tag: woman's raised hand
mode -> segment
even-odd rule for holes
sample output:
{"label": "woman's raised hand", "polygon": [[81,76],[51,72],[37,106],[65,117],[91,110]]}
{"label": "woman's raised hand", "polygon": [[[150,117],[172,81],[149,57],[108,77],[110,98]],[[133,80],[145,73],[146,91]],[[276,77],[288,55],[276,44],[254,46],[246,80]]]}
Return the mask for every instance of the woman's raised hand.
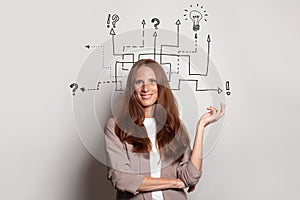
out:
{"label": "woman's raised hand", "polygon": [[222,117],[225,113],[225,104],[221,103],[220,106],[222,108],[218,109],[212,106],[210,106],[206,109],[210,111],[201,116],[198,122],[198,123],[197,127],[202,126],[200,127],[204,127],[214,122],[215,122]]}

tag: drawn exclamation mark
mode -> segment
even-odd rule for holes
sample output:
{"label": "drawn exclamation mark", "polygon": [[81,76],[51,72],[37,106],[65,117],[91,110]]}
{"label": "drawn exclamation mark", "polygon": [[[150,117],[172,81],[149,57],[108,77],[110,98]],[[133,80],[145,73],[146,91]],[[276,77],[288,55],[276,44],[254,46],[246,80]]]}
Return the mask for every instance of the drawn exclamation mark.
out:
{"label": "drawn exclamation mark", "polygon": [[110,26],[110,16],[112,15],[108,14],[107,27],[108,29]]}
{"label": "drawn exclamation mark", "polygon": [[231,94],[229,85],[229,81],[226,81],[226,92],[227,90],[226,94],[229,95]]}

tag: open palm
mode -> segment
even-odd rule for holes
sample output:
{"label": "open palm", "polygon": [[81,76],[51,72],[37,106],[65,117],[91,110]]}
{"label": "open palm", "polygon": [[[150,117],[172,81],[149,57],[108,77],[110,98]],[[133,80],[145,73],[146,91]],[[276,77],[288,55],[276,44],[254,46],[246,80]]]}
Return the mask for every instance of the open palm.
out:
{"label": "open palm", "polygon": [[202,126],[204,127],[214,122],[215,122],[222,117],[225,113],[225,104],[221,103],[220,105],[220,109],[214,108],[216,107],[210,106],[206,109],[210,111],[206,113],[201,116],[198,122],[198,126]]}

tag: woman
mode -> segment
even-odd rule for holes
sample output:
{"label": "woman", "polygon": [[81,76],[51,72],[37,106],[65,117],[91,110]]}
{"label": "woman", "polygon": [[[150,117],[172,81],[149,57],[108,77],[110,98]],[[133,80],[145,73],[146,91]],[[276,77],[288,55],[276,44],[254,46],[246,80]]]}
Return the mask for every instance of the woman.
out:
{"label": "woman", "polygon": [[109,120],[105,129],[105,136],[107,155],[109,165],[108,178],[117,190],[117,199],[129,199],[134,200],[139,199],[152,200],[150,199],[169,200],[183,200],[187,198],[184,188],[189,187],[188,192],[193,191],[201,175],[203,133],[206,126],[216,121],[225,114],[225,105],[221,103],[221,109],[217,109],[211,106],[206,109],[210,110],[200,118],[198,122],[192,152],[191,150],[188,135],[186,130],[179,118],[179,114],[176,102],[171,90],[165,73],[161,66],[153,60],[149,59],[143,59],[134,64],[128,76],[126,88],[123,97],[117,107],[116,112],[116,117]]}

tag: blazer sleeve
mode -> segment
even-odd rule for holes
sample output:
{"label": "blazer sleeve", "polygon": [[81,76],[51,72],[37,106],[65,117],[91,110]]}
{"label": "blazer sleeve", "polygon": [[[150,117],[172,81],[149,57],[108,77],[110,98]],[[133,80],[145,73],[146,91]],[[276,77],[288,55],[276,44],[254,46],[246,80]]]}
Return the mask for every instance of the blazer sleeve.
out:
{"label": "blazer sleeve", "polygon": [[124,147],[124,145],[119,139],[115,133],[115,123],[113,118],[108,120],[108,121],[105,127],[105,134],[106,154],[108,165],[108,178],[112,183],[115,188],[123,192],[129,192],[135,195],[139,193],[138,189],[140,185],[141,185],[143,181],[145,176],[132,171],[130,162],[127,156],[127,153]]}
{"label": "blazer sleeve", "polygon": [[178,178],[182,180],[184,182],[187,187],[193,186],[197,184],[201,176],[202,172],[202,170],[198,171],[198,170],[190,160],[191,152],[191,148],[188,146],[185,151],[183,157],[179,162],[177,169],[177,174]]}

